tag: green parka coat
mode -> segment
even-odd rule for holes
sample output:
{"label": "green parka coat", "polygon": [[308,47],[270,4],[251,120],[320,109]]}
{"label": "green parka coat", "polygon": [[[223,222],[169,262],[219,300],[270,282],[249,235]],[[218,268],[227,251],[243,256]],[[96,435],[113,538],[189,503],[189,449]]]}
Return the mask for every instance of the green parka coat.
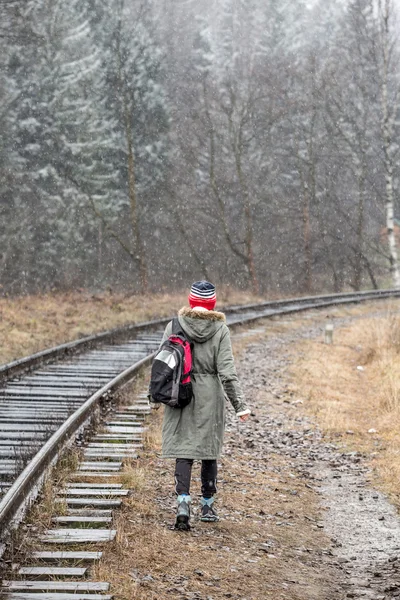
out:
{"label": "green parka coat", "polygon": [[[181,410],[164,406],[164,413],[162,437],[163,458],[183,458],[209,460],[218,458],[222,450],[225,419],[225,392],[237,414],[247,409],[236,373],[232,351],[229,330],[225,322],[225,314],[215,311],[201,311],[184,308],[179,311],[179,321],[187,336],[194,342],[193,359],[193,375],[192,379],[194,396],[190,404]],[[167,339],[172,332],[172,322],[167,325],[163,340]]]}

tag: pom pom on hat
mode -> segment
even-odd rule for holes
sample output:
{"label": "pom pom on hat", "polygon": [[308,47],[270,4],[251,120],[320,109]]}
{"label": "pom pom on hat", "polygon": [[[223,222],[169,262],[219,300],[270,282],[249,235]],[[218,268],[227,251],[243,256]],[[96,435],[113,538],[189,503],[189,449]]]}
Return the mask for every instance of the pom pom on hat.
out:
{"label": "pom pom on hat", "polygon": [[207,281],[199,281],[192,284],[190,292],[189,297],[189,303],[192,309],[197,306],[202,307],[208,310],[214,310],[216,303],[216,290],[215,286],[211,283]]}

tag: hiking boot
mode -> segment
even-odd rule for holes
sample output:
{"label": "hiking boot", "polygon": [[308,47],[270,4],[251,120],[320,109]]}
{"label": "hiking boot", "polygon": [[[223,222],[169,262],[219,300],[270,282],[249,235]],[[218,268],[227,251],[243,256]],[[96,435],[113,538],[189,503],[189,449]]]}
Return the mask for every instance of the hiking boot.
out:
{"label": "hiking boot", "polygon": [[190,518],[190,509],[191,499],[190,495],[179,495],[177,499],[177,511],[175,525],[175,529],[182,531],[186,531],[190,530],[190,526],[189,522]]}
{"label": "hiking boot", "polygon": [[201,512],[201,516],[200,520],[206,522],[215,522],[219,520],[219,518],[214,508],[213,509],[214,498],[212,497],[207,499],[202,497],[201,502],[202,507]]}

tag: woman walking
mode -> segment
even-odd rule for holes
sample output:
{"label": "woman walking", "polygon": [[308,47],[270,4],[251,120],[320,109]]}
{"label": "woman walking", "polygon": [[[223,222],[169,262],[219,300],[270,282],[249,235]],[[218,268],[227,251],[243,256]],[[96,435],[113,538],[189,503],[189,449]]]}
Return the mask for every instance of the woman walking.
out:
{"label": "woman walking", "polygon": [[[238,417],[244,422],[248,419],[250,412],[245,403],[236,372],[232,351],[229,331],[224,314],[214,310],[216,303],[216,290],[212,283],[200,280],[192,285],[189,297],[189,307],[182,308],[178,314],[179,323],[187,337],[193,344],[193,369],[192,374],[193,398],[189,404],[181,409],[165,406],[162,435],[162,457],[176,459],[175,476],[177,499],[177,510],[175,528],[182,530],[189,530],[191,500],[190,487],[193,460],[202,461],[201,470],[202,493],[201,506],[201,521],[216,522],[218,518],[214,505],[214,496],[217,490],[217,460],[222,450],[225,418],[225,393],[230,401]],[[163,343],[172,333],[172,321],[167,326],[164,334]]]}

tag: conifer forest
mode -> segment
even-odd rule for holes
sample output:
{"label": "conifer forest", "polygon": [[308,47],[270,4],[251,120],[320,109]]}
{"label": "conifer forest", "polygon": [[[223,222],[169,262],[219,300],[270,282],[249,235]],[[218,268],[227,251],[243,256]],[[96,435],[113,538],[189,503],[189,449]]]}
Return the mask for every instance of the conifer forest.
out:
{"label": "conifer forest", "polygon": [[324,292],[400,286],[398,247],[400,240],[399,164],[400,134],[400,1],[389,0],[0,0],[0,294],[21,294],[82,288],[145,291],[167,290],[199,278],[264,294]]}

